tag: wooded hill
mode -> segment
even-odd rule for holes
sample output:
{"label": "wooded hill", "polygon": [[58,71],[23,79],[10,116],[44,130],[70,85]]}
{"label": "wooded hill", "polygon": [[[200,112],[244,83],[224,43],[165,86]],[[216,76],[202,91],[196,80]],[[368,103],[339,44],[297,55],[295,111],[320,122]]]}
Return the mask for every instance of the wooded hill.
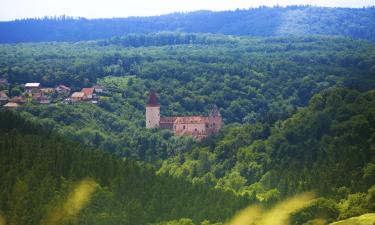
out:
{"label": "wooded hill", "polygon": [[78,41],[112,37],[132,33],[146,33],[164,31],[171,31],[228,34],[233,35],[262,36],[267,37],[271,36],[308,35],[325,35],[344,36],[359,39],[375,40],[375,8],[361,8],[357,9],[345,8],[331,8],[304,6],[291,6],[289,7],[262,7],[243,10],[216,12],[206,11],[199,11],[188,13],[175,13],[161,16],[102,19],[89,19],[81,18],[75,19],[64,16],[52,18],[30,19],[25,19],[0,23],[0,43],[36,42],[47,41]]}
{"label": "wooded hill", "polygon": [[[301,224],[318,217],[324,217],[329,222],[375,211],[374,198],[375,163],[374,159],[375,99],[375,46],[372,42],[333,37],[255,38],[218,35],[175,33],[159,33],[144,35],[129,35],[102,40],[74,43],[45,43],[0,45],[0,77],[7,78],[14,86],[12,92],[20,92],[20,83],[40,81],[44,85],[66,84],[77,89],[96,83],[102,84],[112,92],[101,99],[98,105],[84,103],[68,105],[60,104],[47,106],[28,104],[18,109],[19,116],[36,122],[44,129],[51,130],[64,137],[87,145],[82,146],[62,140],[61,148],[59,138],[5,131],[3,148],[6,153],[10,146],[21,154],[10,155],[0,154],[6,162],[22,162],[20,170],[12,168],[18,163],[0,163],[13,173],[5,176],[4,206],[7,215],[13,215],[10,207],[12,189],[17,183],[16,176],[23,182],[28,182],[44,173],[66,177],[71,185],[88,174],[98,181],[102,188],[109,191],[103,202],[89,206],[86,219],[103,216],[107,222],[126,214],[120,220],[131,224],[179,220],[183,217],[191,218],[196,223],[203,220],[222,221],[227,218],[246,201],[270,206],[285,197],[309,190],[315,191],[320,198],[293,217],[293,224]],[[168,130],[145,130],[144,115],[145,106],[150,88],[157,90],[164,115],[206,114],[209,105],[216,104],[221,110],[226,126],[220,133],[198,144],[191,139],[174,137]],[[121,180],[122,174],[110,165],[135,171],[134,186]],[[57,162],[52,165],[40,159],[45,150],[52,156],[45,156],[54,163],[57,159],[53,155],[67,161],[67,168]],[[128,195],[117,189],[121,182],[131,191],[128,196],[116,205],[117,198]],[[69,152],[72,147],[79,149],[90,149],[88,155]],[[39,171],[30,178],[23,174],[27,167]],[[161,190],[167,190],[162,196],[172,196],[168,201],[153,195]],[[145,189],[140,176],[156,184]],[[51,186],[59,192],[62,187],[58,178]],[[27,158],[43,161],[36,168]],[[93,146],[116,154],[110,154],[92,150]],[[219,209],[225,201],[232,201],[233,205]],[[135,165],[130,159],[146,164],[145,168]],[[136,190],[145,190],[145,196],[157,202],[142,199],[143,193]],[[113,211],[100,211],[101,203]],[[144,213],[152,212],[141,221],[136,220]],[[37,156],[27,155],[35,146]],[[136,203],[123,206],[128,198]],[[147,162],[158,171],[147,169]],[[45,214],[47,206],[43,206],[40,212]],[[212,209],[206,203],[214,200]],[[176,203],[178,210],[170,214]],[[10,123],[8,130],[17,126]],[[126,157],[126,162],[116,157]]]}
{"label": "wooded hill", "polygon": [[[105,40],[72,44],[66,43],[50,43],[7,45],[0,46],[0,77],[9,79],[11,83],[41,82],[43,87],[64,84],[78,89],[99,83],[112,90],[111,96],[101,99],[99,106],[86,104],[68,105],[29,105],[24,108],[29,118],[33,116],[46,127],[54,127],[57,132],[74,140],[99,147],[138,160],[153,162],[173,156],[177,151],[190,151],[191,141],[184,139],[175,139],[168,131],[156,132],[144,129],[144,111],[150,89],[155,89],[158,93],[163,115],[198,115],[207,113],[210,105],[214,104],[218,106],[226,124],[238,122],[251,124],[258,121],[270,123],[289,117],[301,106],[306,106],[312,95],[330,87],[344,87],[365,91],[375,87],[374,77],[375,71],[375,45],[369,42],[337,38],[308,37],[300,38],[270,38],[264,39],[214,35],[206,35],[171,33],[160,33],[145,35],[131,35]],[[184,44],[188,40],[195,40],[192,44]],[[20,92],[16,86],[12,92]]]}
{"label": "wooded hill", "polygon": [[[205,220],[216,222],[223,221],[233,216],[235,212],[245,206],[249,202],[244,198],[238,197],[231,193],[220,190],[215,190],[204,185],[193,185],[187,181],[162,175],[155,175],[155,171],[151,167],[141,166],[130,160],[124,160],[114,155],[74,142],[68,141],[47,131],[42,131],[41,127],[9,112],[0,111],[0,216],[4,216],[8,224],[30,225],[37,224],[99,224],[107,225],[112,224],[144,224],[177,219],[187,217],[198,223]],[[72,191],[79,182],[90,177],[98,185],[89,203],[78,216],[73,216],[69,213],[59,221],[49,223],[48,215],[57,207],[68,199],[68,193]],[[70,205],[68,210],[75,212],[74,205]]]}
{"label": "wooded hill", "polygon": [[329,220],[341,219],[375,211],[375,150],[375,94],[373,90],[362,94],[357,92],[344,89],[331,89],[315,95],[311,100],[308,107],[298,110],[293,116],[285,120],[277,122],[273,125],[259,123],[254,125],[229,126],[222,130],[218,136],[210,138],[189,152],[179,154],[175,157],[164,161],[158,173],[173,175],[177,177],[187,177],[195,183],[208,183],[221,189],[232,190],[257,202],[273,203],[281,198],[313,189],[321,198],[307,208],[305,212],[295,217],[295,224],[303,224],[306,220],[313,219],[319,211]]}

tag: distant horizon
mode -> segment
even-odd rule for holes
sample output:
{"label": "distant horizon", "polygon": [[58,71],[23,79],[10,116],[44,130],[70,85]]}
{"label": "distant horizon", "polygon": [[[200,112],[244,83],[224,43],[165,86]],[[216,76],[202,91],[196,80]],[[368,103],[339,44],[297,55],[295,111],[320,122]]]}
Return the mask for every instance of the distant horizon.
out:
{"label": "distant horizon", "polygon": [[65,16],[75,18],[98,19],[126,18],[133,17],[144,17],[159,16],[177,13],[189,13],[199,11],[211,11],[215,12],[241,10],[245,10],[262,7],[262,6],[271,7],[306,6],[317,7],[340,8],[352,8],[375,7],[375,0],[333,0],[329,1],[319,0],[270,0],[264,3],[264,1],[256,0],[251,1],[247,0],[188,0],[144,0],[130,1],[108,0],[104,1],[100,0],[67,0],[63,1],[55,0],[0,0],[2,4],[0,11],[0,21],[4,22],[17,20],[30,19],[41,19],[47,17],[58,17]]}
{"label": "distant horizon", "polygon": [[358,7],[346,7],[328,6],[306,5],[289,5],[283,6],[277,5],[271,6],[261,5],[261,6],[245,8],[241,8],[226,10],[220,10],[200,9],[186,12],[178,11],[155,15],[137,16],[112,17],[94,17],[90,18],[82,16],[74,16],[62,14],[60,15],[46,15],[38,17],[31,17],[17,18],[10,20],[0,20],[0,22],[8,22],[20,20],[31,20],[35,19],[35,20],[47,18],[60,18],[65,17],[71,19],[86,19],[90,20],[101,19],[125,19],[129,18],[146,17],[155,17],[168,15],[175,14],[186,14],[205,11],[208,12],[223,12],[227,11],[246,10],[255,9],[263,7],[273,8],[278,7],[284,8],[293,7],[305,7],[326,8],[340,8],[344,9],[345,8],[354,9],[371,8],[375,7],[375,5]]}

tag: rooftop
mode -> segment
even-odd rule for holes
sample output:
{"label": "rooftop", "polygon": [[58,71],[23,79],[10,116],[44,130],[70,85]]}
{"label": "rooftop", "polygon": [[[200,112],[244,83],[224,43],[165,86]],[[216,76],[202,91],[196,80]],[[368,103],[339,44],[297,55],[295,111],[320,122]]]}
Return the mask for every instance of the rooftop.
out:
{"label": "rooftop", "polygon": [[4,107],[10,108],[14,108],[19,106],[19,104],[18,103],[10,102],[4,105]]}
{"label": "rooftop", "polygon": [[83,98],[85,95],[85,93],[81,92],[75,92],[72,94],[72,98]]}
{"label": "rooftop", "polygon": [[66,90],[70,90],[70,88],[64,85],[61,84],[57,86],[57,88],[66,89]]}
{"label": "rooftop", "polygon": [[158,104],[157,96],[154,90],[151,90],[150,93],[149,101],[147,105],[148,106],[160,106],[159,102]]}
{"label": "rooftop", "polygon": [[199,116],[184,116],[182,117],[177,117],[175,121],[176,124],[200,124],[207,123],[209,122],[207,117]]}
{"label": "rooftop", "polygon": [[82,88],[81,92],[82,92],[86,95],[92,95],[94,91],[94,88]]}
{"label": "rooftop", "polygon": [[27,88],[33,88],[41,86],[40,85],[40,83],[26,83],[25,86]]}
{"label": "rooftop", "polygon": [[0,91],[0,98],[4,98],[8,99],[8,97],[6,93],[2,91]]}

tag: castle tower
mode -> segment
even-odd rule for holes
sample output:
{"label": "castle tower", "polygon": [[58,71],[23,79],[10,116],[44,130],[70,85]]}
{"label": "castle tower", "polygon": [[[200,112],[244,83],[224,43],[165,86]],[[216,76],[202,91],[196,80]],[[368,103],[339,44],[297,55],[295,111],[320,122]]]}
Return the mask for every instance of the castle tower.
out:
{"label": "castle tower", "polygon": [[146,107],[146,128],[150,129],[153,128],[157,128],[159,127],[160,119],[160,105],[159,105],[155,91],[151,90],[150,92],[150,96],[149,101]]}
{"label": "castle tower", "polygon": [[216,105],[212,108],[212,109],[210,113],[208,118],[209,120],[209,129],[211,133],[217,133],[221,128],[223,124],[222,119],[222,117],[219,110]]}

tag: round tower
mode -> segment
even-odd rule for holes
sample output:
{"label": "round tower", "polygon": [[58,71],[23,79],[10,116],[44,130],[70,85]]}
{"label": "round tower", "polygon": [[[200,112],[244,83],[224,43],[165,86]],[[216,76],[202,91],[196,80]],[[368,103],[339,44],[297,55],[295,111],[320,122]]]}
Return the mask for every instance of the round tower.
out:
{"label": "round tower", "polygon": [[151,90],[150,93],[149,101],[146,107],[146,128],[150,129],[153,128],[157,128],[159,127],[160,119],[160,105],[159,105],[155,91]]}

